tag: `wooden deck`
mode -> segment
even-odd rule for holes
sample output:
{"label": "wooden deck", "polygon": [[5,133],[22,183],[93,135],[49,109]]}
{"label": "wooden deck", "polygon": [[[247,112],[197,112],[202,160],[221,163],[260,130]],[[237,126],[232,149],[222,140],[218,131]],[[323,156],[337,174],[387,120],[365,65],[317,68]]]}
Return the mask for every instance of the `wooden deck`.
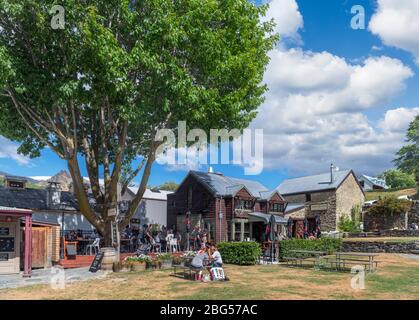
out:
{"label": "wooden deck", "polygon": [[[87,267],[91,265],[95,256],[93,254],[92,256],[88,255],[78,255],[73,259],[60,259],[58,264],[66,269],[69,268],[74,268]],[[120,256],[120,260],[122,261],[128,256],[135,255],[135,253],[121,253]]]}

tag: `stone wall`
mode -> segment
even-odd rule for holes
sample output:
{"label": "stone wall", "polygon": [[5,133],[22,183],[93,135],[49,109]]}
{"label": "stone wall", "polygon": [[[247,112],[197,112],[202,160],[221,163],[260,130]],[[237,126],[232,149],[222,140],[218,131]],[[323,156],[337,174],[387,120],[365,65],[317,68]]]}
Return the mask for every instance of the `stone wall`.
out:
{"label": "stone wall", "polygon": [[409,213],[408,222],[409,224],[416,223],[418,226],[419,224],[419,201],[415,200],[417,201],[414,201],[411,209]]}
{"label": "stone wall", "polygon": [[350,174],[336,191],[336,208],[337,222],[344,215],[351,217],[351,212],[353,208],[357,206],[361,209],[365,201],[365,196],[353,174]]}
{"label": "stone wall", "polygon": [[366,211],[364,214],[363,223],[364,221],[364,231],[370,232],[387,230],[396,229],[406,229],[407,223],[407,213],[397,214],[373,214]]}
{"label": "stone wall", "polygon": [[413,250],[419,250],[419,242],[388,242],[384,241],[380,242],[376,241],[372,242],[358,241],[343,241],[342,251],[347,252],[361,252],[384,253],[409,253]]}
{"label": "stone wall", "polygon": [[284,196],[285,200],[290,203],[305,203],[305,213],[303,216],[301,211],[295,212],[291,214],[291,217],[297,218],[303,218],[305,217],[312,218],[319,214],[321,222],[321,227],[322,231],[336,231],[336,194],[334,190],[328,190],[330,191],[317,192],[311,193],[311,201],[306,203],[306,198],[305,194],[288,195]]}

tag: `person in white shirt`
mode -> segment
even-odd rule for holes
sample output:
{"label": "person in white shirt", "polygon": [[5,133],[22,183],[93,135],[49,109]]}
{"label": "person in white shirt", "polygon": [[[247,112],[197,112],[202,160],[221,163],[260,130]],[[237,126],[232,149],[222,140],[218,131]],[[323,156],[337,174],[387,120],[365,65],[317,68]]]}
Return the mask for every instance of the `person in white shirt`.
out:
{"label": "person in white shirt", "polygon": [[214,267],[222,267],[223,263],[221,255],[218,249],[215,245],[211,245],[210,249],[211,251],[211,255],[212,263]]}

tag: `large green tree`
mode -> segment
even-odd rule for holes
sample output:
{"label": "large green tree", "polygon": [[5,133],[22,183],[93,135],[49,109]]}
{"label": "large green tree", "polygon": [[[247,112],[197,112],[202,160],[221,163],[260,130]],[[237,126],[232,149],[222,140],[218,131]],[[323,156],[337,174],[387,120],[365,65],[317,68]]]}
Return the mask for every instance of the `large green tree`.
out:
{"label": "large green tree", "polygon": [[416,181],[419,186],[419,115],[417,115],[414,120],[410,124],[406,136],[406,140],[408,144],[402,147],[397,153],[397,157],[394,161],[398,168],[403,172],[415,175]]}
{"label": "large green tree", "polygon": [[[0,134],[20,143],[19,152],[32,157],[38,157],[42,149],[47,147],[67,162],[81,212],[98,230],[104,237],[107,245],[111,245],[111,222],[115,220],[111,213],[117,199],[118,184],[123,176],[123,192],[136,175],[141,175],[139,189],[127,213],[119,222],[119,228],[127,225],[142,198],[160,142],[155,141],[156,131],[160,129],[176,129],[179,121],[187,121],[187,128],[200,128],[209,132],[209,128],[244,129],[255,116],[266,88],[262,81],[265,68],[269,60],[267,53],[275,44],[277,37],[273,32],[273,22],[260,22],[267,9],[244,0],[70,0],[63,1],[38,0],[0,0]],[[81,160],[85,163],[96,205],[92,205],[82,179]],[[50,12],[54,5],[63,5],[65,12],[64,29],[51,27],[57,25],[56,12]],[[131,167],[134,160],[141,161],[138,167]],[[99,177],[104,177],[104,187],[99,184]]]}
{"label": "large green tree", "polygon": [[415,176],[412,174],[406,173],[400,170],[395,169],[391,169],[384,172],[382,175],[384,177],[386,184],[392,188],[411,188],[416,186]]}

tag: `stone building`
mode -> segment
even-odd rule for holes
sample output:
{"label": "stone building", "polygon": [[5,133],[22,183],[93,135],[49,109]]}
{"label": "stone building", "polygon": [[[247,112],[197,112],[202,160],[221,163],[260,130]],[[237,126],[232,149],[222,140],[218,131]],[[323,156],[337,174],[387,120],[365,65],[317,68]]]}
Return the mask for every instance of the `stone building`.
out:
{"label": "stone building", "polygon": [[349,170],[335,171],[332,165],[330,173],[302,177],[298,178],[285,180],[276,188],[293,209],[291,212],[289,209],[285,216],[286,218],[290,217],[293,221],[293,232],[295,237],[301,237],[304,229],[304,220],[307,218],[309,233],[314,232],[316,216],[320,218],[322,231],[333,231],[337,230],[340,218],[344,215],[351,217],[351,213],[352,209],[357,207],[361,208],[365,200],[365,195],[353,171]]}
{"label": "stone building", "polygon": [[182,239],[186,239],[186,227],[187,223],[193,228],[198,225],[208,231],[208,240],[216,242],[229,241],[242,241],[248,239],[264,242],[266,226],[273,214],[277,224],[277,231],[281,232],[281,225],[285,226],[288,221],[282,217],[287,209],[286,203],[282,196],[275,190],[270,190],[257,181],[236,178],[226,176],[221,173],[190,171],[174,194],[167,195],[167,216],[169,228],[177,229],[183,235]]}

